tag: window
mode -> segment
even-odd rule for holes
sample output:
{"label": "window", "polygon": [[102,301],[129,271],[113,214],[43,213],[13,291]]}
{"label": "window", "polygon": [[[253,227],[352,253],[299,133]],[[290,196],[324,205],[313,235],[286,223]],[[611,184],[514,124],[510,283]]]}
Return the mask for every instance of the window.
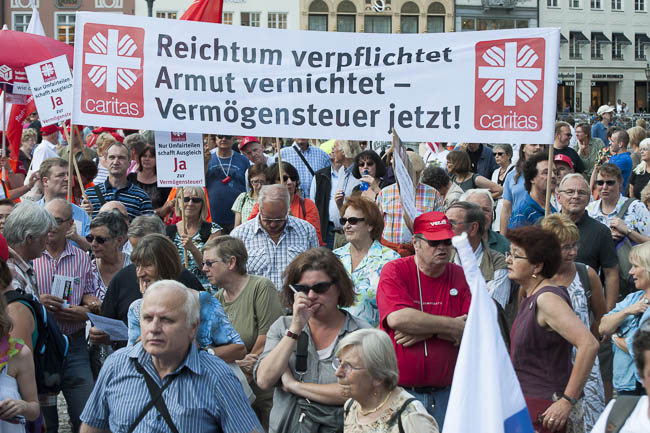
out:
{"label": "window", "polygon": [[328,15],[329,9],[326,3],[322,0],[315,0],[309,5],[308,28],[309,30],[322,31],[328,31]]}
{"label": "window", "polygon": [[156,17],[159,18],[173,19],[177,19],[177,12],[175,11],[157,11],[156,13]]}
{"label": "window", "polygon": [[401,9],[400,26],[400,33],[418,33],[419,27],[419,7],[413,2],[408,2],[403,5]]}
{"label": "window", "polygon": [[59,41],[64,42],[70,44],[74,44],[75,28],[75,14],[60,13],[56,13],[56,36]]}
{"label": "window", "polygon": [[622,11],[623,9],[623,0],[611,0],[611,9],[617,11]]}
{"label": "window", "polygon": [[593,32],[591,38],[591,59],[594,60],[603,60],[602,46],[595,37]]}
{"label": "window", "polygon": [[223,12],[222,19],[222,24],[232,25],[233,21],[233,13],[231,12]]}
{"label": "window", "polygon": [[644,0],[635,0],[634,3],[636,12],[642,12],[646,11],[646,1]]}
{"label": "window", "polygon": [[612,45],[612,59],[617,60],[624,60],[623,55],[623,45],[619,43],[614,42]]}
{"label": "window", "polygon": [[571,32],[569,40],[569,55],[570,59],[582,59],[581,51],[581,47],[583,42],[580,37],[584,38],[584,35],[578,32],[578,33]]}
{"label": "window", "polygon": [[602,10],[602,5],[601,0],[591,0],[591,9]]}
{"label": "window", "polygon": [[32,13],[13,13],[13,24],[12,29],[15,31],[20,31],[25,32],[29,24],[31,17]]}
{"label": "window", "polygon": [[391,16],[372,16],[369,15],[365,16],[364,33],[392,33],[392,27]]}
{"label": "window", "polygon": [[647,58],[645,51],[647,46],[650,44],[650,39],[647,34],[635,34],[635,41],[634,45],[635,49],[635,60],[641,60],[645,61]]}
{"label": "window", "polygon": [[347,0],[340,3],[337,8],[337,23],[336,30],[339,32],[356,32],[356,6],[351,1]]}
{"label": "window", "polygon": [[476,26],[474,18],[462,18],[461,21],[461,31],[474,31]]}
{"label": "window", "polygon": [[547,7],[551,7],[555,8],[558,7],[558,0],[547,0]]}
{"label": "window", "polygon": [[260,13],[258,12],[241,12],[241,25],[244,26],[256,27],[260,27]]}
{"label": "window", "polygon": [[434,2],[428,7],[427,14],[427,27],[426,32],[431,33],[437,33],[445,31],[444,27],[444,23],[446,11],[444,6],[438,2]]}
{"label": "window", "polygon": [[572,8],[581,8],[581,0],[569,0],[569,7]]}
{"label": "window", "polygon": [[268,28],[287,29],[287,19],[288,13],[268,13]]}

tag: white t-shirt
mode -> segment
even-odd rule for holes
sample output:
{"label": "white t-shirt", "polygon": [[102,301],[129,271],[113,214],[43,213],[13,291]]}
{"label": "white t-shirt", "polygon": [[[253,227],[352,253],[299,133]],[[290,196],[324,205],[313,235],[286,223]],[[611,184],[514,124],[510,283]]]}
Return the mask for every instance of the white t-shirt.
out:
{"label": "white t-shirt", "polygon": [[[648,414],[649,407],[649,400],[648,396],[642,396],[634,409],[621,429],[619,433],[645,433],[650,432],[650,418]],[[614,404],[615,400],[611,400],[593,428],[592,433],[605,433],[606,431],[607,418]]]}

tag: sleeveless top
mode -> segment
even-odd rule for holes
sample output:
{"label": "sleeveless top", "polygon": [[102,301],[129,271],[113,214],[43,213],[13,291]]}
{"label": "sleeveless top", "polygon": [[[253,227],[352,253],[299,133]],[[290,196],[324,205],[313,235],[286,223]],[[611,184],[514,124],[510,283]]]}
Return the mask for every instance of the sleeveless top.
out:
{"label": "sleeveless top", "polygon": [[[22,346],[22,340],[7,339],[2,338],[2,346],[8,350],[0,356],[0,360],[7,360],[0,368],[0,401],[7,399],[14,399],[18,400],[22,399],[18,389],[18,385],[16,379],[7,373],[8,363],[9,358],[17,354]],[[25,433],[25,419],[19,415],[20,423],[16,424],[0,420],[0,432],[5,433]],[[4,343],[8,343],[5,347]]]}
{"label": "sleeveless top", "polygon": [[465,180],[459,183],[456,179],[456,175],[452,175],[451,180],[461,188],[464,192],[470,189],[474,189],[477,188],[475,181],[477,174],[473,173],[472,176]]}
{"label": "sleeveless top", "polygon": [[537,305],[536,300],[542,293],[550,292],[560,297],[571,307],[570,299],[566,289],[562,287],[544,286],[529,298],[523,298],[517,315],[513,324],[511,334],[511,357],[514,368],[521,385],[524,396],[551,400],[554,393],[562,394],[568,382],[572,368],[571,358],[572,345],[556,332],[547,330],[539,326],[536,319]]}

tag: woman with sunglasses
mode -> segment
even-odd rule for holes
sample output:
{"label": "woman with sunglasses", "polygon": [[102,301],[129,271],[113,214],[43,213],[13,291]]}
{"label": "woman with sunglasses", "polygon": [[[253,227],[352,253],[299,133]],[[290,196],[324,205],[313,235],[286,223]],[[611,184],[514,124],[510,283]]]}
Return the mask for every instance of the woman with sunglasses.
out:
{"label": "woman with sunglasses", "polygon": [[128,180],[142,188],[149,196],[156,214],[162,218],[172,209],[173,204],[166,201],[172,188],[158,187],[157,183],[156,160],[156,154],[154,145],[147,144],[143,150],[136,157],[138,166],[136,171],[130,173],[127,177]]}
{"label": "woman with sunglasses", "polygon": [[[516,167],[511,161],[513,156],[513,150],[510,144],[504,143],[502,144],[495,144],[493,147],[495,160],[499,168],[495,169],[490,180],[503,188],[507,175]],[[496,213],[492,227],[492,230],[499,231],[499,225],[500,217],[503,206],[503,199],[501,196],[496,202]]]}
{"label": "woman with sunglasses", "polygon": [[426,411],[423,404],[398,385],[399,373],[396,354],[391,340],[386,332],[376,329],[362,329],[352,333],[341,340],[333,365],[335,367],[339,385],[343,387],[344,395],[349,398],[344,407],[345,420],[344,425],[344,433],[371,433],[375,432],[396,433],[437,433],[439,429],[436,420]]}
{"label": "woman with sunglasses", "polygon": [[[362,184],[355,186],[352,192],[354,194],[360,193],[361,196],[374,201],[377,195],[383,188],[391,183],[384,178],[386,174],[386,168],[382,160],[378,154],[372,150],[367,150],[360,153],[356,156],[351,174],[357,179],[361,180]],[[366,186],[364,190],[360,189],[365,182]]]}
{"label": "woman with sunglasses", "polygon": [[[282,290],[285,307],[293,309],[293,315],[280,317],[268,331],[264,350],[253,372],[256,383],[263,390],[275,389],[269,429],[270,433],[291,433],[301,418],[301,412],[305,413],[303,421],[318,424],[327,424],[334,431],[343,429],[343,405],[346,399],[343,387],[339,385],[332,366],[340,339],[352,332],[370,325],[339,308],[350,307],[354,302],[354,286],[342,264],[332,252],[325,248],[314,248],[300,254],[285,269],[285,280]],[[319,431],[316,425],[312,431]]]}
{"label": "woman with sunglasses", "polygon": [[[562,287],[566,287],[571,301],[571,306],[584,325],[590,329],[595,338],[601,338],[598,329],[600,321],[606,310],[606,306],[603,289],[598,274],[591,268],[575,261],[579,247],[579,232],[577,226],[564,214],[553,214],[544,218],[541,223],[541,227],[554,233],[560,242],[562,260],[559,269],[552,278],[555,284]],[[584,432],[590,432],[598,418],[605,408],[604,387],[598,358],[596,358],[584,388],[584,397],[582,401],[582,409],[584,428]],[[575,357],[575,348],[572,355]]]}
{"label": "woman with sunglasses", "polygon": [[634,365],[633,354],[631,350],[634,339],[642,323],[650,317],[650,243],[644,243],[633,247],[629,255],[629,260],[632,266],[629,273],[632,277],[636,291],[626,296],[623,300],[616,304],[615,308],[602,318],[599,329],[603,335],[610,336],[614,354],[613,365],[613,385],[618,395],[643,395],[644,389],[637,371]]}
{"label": "woman with sunglasses", "polygon": [[209,280],[202,271],[200,264],[204,261],[201,250],[207,241],[221,235],[222,227],[215,223],[208,223],[206,219],[208,207],[202,187],[183,187],[183,194],[177,194],[176,198],[178,206],[183,206],[185,219],[166,227],[167,234],[176,246],[182,263],[187,255],[187,269],[194,274],[204,287],[210,287]]}
{"label": "woman with sunglasses", "polygon": [[[535,225],[509,230],[506,236],[511,243],[510,252],[505,253],[509,279],[520,285],[520,292],[523,296],[511,332],[511,359],[523,392],[534,428],[541,433],[552,432],[565,432],[569,416],[581,397],[599,348],[598,342],[574,312],[566,288],[558,287],[552,279],[560,267],[562,257],[560,244],[554,233]],[[572,364],[572,347],[578,349]]]}
{"label": "woman with sunglasses", "polygon": [[234,228],[242,224],[242,222],[248,221],[250,215],[257,202],[259,191],[267,182],[267,178],[266,174],[267,168],[266,164],[262,163],[263,164],[256,164],[250,167],[247,172],[249,191],[240,194],[235,201],[231,209],[235,216]]}
{"label": "woman with sunglasses", "polygon": [[123,246],[127,239],[127,235],[128,227],[123,215],[116,210],[108,212],[101,212],[91,221],[90,228],[90,233],[85,239],[90,243],[94,257],[91,262],[94,274],[98,280],[96,282],[98,289],[97,297],[103,301],[108,286],[115,275],[123,268],[127,266],[131,263],[130,256],[122,251]]}
{"label": "woman with sunglasses", "polygon": [[[300,181],[297,169],[291,164],[286,162],[282,162],[283,179],[280,181],[279,165],[276,163],[269,167],[267,171],[267,184],[285,184],[289,192],[291,198],[290,215],[308,222],[315,228],[320,246],[325,245],[322,239],[319,213],[314,202],[310,199],[301,197],[301,190],[299,189]],[[248,220],[255,218],[259,212],[259,204],[255,203]]]}
{"label": "woman with sunglasses", "polygon": [[333,251],[340,260],[354,283],[356,295],[354,305],[346,309],[353,315],[366,321],[374,327],[379,326],[379,315],[376,297],[377,287],[381,270],[387,262],[400,258],[399,254],[387,247],[382,245],[380,241],[384,226],[383,217],[375,203],[361,196],[353,195],[346,200],[341,212],[343,216],[340,220],[346,238],[347,244]]}

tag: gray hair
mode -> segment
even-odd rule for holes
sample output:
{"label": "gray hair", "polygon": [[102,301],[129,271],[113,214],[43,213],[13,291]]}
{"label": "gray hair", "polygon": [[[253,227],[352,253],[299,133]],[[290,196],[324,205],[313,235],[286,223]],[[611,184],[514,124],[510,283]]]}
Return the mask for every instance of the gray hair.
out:
{"label": "gray hair", "polygon": [[146,143],[142,136],[138,133],[134,133],[136,134],[131,134],[124,138],[124,144],[129,148],[136,157],[140,155],[146,147]]}
{"label": "gray hair", "polygon": [[336,355],[338,356],[347,348],[354,347],[358,347],[362,361],[369,374],[375,379],[382,380],[389,391],[394,389],[398,383],[399,374],[396,354],[391,340],[386,332],[376,329],[360,329],[349,334],[340,341]]}
{"label": "gray hair", "polygon": [[236,260],[235,267],[235,271],[242,275],[245,275],[247,271],[247,266],[248,256],[246,247],[242,240],[238,238],[226,235],[222,235],[208,241],[203,248],[204,252],[208,250],[215,250],[216,255],[222,260],[229,260],[234,257]]}
{"label": "gray hair", "polygon": [[469,199],[474,195],[482,195],[488,198],[491,204],[491,206],[494,210],[495,204],[494,200],[488,189],[482,189],[476,188],[474,189],[470,189],[466,191],[459,197],[458,201],[472,202]]}
{"label": "gray hair", "polygon": [[507,143],[499,143],[493,145],[493,151],[500,148],[501,149],[507,154],[509,158],[513,158],[513,150],[511,145]]}
{"label": "gray hair", "polygon": [[98,213],[96,217],[91,220],[90,229],[101,227],[106,227],[108,230],[111,237],[116,237],[120,236],[124,237],[127,235],[128,227],[123,215],[118,210],[110,210],[112,211]]}
{"label": "gray hair", "polygon": [[337,141],[341,148],[344,154],[345,158],[352,159],[356,158],[359,153],[361,153],[361,149],[360,145],[358,141],[350,140],[337,140]]}
{"label": "gray hair", "polygon": [[67,200],[60,198],[55,198],[46,204],[45,207],[47,208],[50,206],[61,206],[64,210],[65,214],[68,219],[73,217],[73,209],[71,205]]}
{"label": "gray hair", "polygon": [[571,180],[572,179],[578,179],[582,181],[587,188],[587,190],[590,190],[589,184],[586,180],[582,174],[576,173],[572,173],[565,176],[560,183],[558,190],[559,191],[563,190],[563,188],[567,181]]}
{"label": "gray hair", "polygon": [[172,280],[160,280],[148,287],[143,296],[143,303],[148,298],[152,296],[163,296],[157,292],[166,291],[170,291],[177,292],[184,295],[183,311],[185,312],[186,318],[186,325],[188,328],[199,322],[200,316],[199,294],[194,292],[178,281]]}
{"label": "gray hair", "polygon": [[8,217],[4,225],[3,234],[8,244],[13,245],[23,245],[27,242],[27,237],[30,236],[34,239],[40,238],[56,227],[55,219],[42,207],[32,202],[26,200],[18,204]]}
{"label": "gray hair", "polygon": [[150,234],[165,234],[165,226],[160,217],[153,215],[142,215],[135,218],[131,223],[128,229],[128,238],[140,238]]}
{"label": "gray hair", "polygon": [[260,210],[264,202],[281,201],[286,202],[287,212],[289,212],[291,200],[288,190],[286,186],[282,184],[273,184],[271,185],[265,185],[260,189],[258,198],[258,202]]}

